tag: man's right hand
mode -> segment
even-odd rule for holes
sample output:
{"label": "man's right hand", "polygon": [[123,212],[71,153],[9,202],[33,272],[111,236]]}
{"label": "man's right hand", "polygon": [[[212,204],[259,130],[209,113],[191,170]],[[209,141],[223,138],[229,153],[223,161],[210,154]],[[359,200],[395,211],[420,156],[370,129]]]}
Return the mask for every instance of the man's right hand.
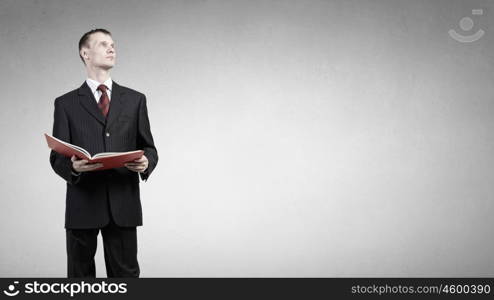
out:
{"label": "man's right hand", "polygon": [[104,164],[100,163],[89,164],[87,160],[76,159],[78,158],[76,156],[72,156],[71,159],[72,163],[72,167],[74,171],[79,172],[79,173],[82,172],[92,171],[99,168],[103,166],[103,165]]}

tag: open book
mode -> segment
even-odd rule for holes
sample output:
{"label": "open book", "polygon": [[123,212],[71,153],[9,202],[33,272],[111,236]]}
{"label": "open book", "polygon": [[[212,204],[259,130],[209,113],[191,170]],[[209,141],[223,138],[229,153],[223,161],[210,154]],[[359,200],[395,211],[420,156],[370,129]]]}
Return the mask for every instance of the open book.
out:
{"label": "open book", "polygon": [[100,170],[124,167],[124,164],[141,158],[144,153],[144,150],[138,150],[127,152],[109,152],[99,153],[92,156],[90,154],[87,150],[72,144],[63,141],[45,133],[45,137],[49,148],[62,155],[67,157],[71,157],[74,155],[80,159],[84,159],[88,161],[88,163],[103,163],[102,167],[95,170]]}

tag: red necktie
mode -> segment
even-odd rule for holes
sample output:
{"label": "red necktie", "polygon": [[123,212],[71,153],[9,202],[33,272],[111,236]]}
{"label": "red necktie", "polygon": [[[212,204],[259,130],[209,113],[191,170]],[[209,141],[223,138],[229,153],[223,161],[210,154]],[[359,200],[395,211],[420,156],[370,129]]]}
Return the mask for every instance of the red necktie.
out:
{"label": "red necktie", "polygon": [[106,117],[108,113],[109,109],[109,98],[106,92],[107,88],[104,84],[102,84],[98,86],[98,90],[102,91],[101,92],[101,95],[99,100],[98,105],[104,116]]}

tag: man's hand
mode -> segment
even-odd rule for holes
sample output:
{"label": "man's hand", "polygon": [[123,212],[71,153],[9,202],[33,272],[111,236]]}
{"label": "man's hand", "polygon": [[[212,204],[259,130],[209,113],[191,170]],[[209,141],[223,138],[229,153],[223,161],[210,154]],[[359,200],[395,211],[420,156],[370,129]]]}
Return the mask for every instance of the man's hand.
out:
{"label": "man's hand", "polygon": [[141,158],[125,164],[125,167],[132,171],[141,173],[145,171],[147,169],[148,165],[148,160],[146,156],[144,154]]}
{"label": "man's hand", "polygon": [[103,165],[104,164],[100,163],[89,164],[87,160],[79,160],[74,156],[71,157],[72,164],[72,168],[77,172],[83,172],[92,171],[99,168],[103,166]]}

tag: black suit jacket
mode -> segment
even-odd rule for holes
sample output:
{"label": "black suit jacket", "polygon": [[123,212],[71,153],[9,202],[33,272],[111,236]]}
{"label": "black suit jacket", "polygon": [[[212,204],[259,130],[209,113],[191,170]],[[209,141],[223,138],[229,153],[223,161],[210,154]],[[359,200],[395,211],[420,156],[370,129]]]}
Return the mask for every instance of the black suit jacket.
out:
{"label": "black suit jacket", "polygon": [[124,168],[119,168],[99,171],[83,172],[77,177],[72,172],[72,163],[70,159],[51,150],[50,161],[53,170],[67,182],[66,200],[65,228],[77,229],[88,228],[101,228],[109,223],[111,214],[116,224],[120,226],[142,226],[142,212],[139,188],[139,174],[142,180],[147,180],[157,164],[158,156],[151,132],[148,116],[145,95],[134,90],[119,85],[113,81],[109,113],[106,119],[98,107],[96,100],[88,85],[84,82],[81,87],[59,97],[55,101],[53,136],[62,140],[86,149],[92,155],[102,152],[121,152],[142,149],[149,161],[148,168],[145,173],[137,173]]}

